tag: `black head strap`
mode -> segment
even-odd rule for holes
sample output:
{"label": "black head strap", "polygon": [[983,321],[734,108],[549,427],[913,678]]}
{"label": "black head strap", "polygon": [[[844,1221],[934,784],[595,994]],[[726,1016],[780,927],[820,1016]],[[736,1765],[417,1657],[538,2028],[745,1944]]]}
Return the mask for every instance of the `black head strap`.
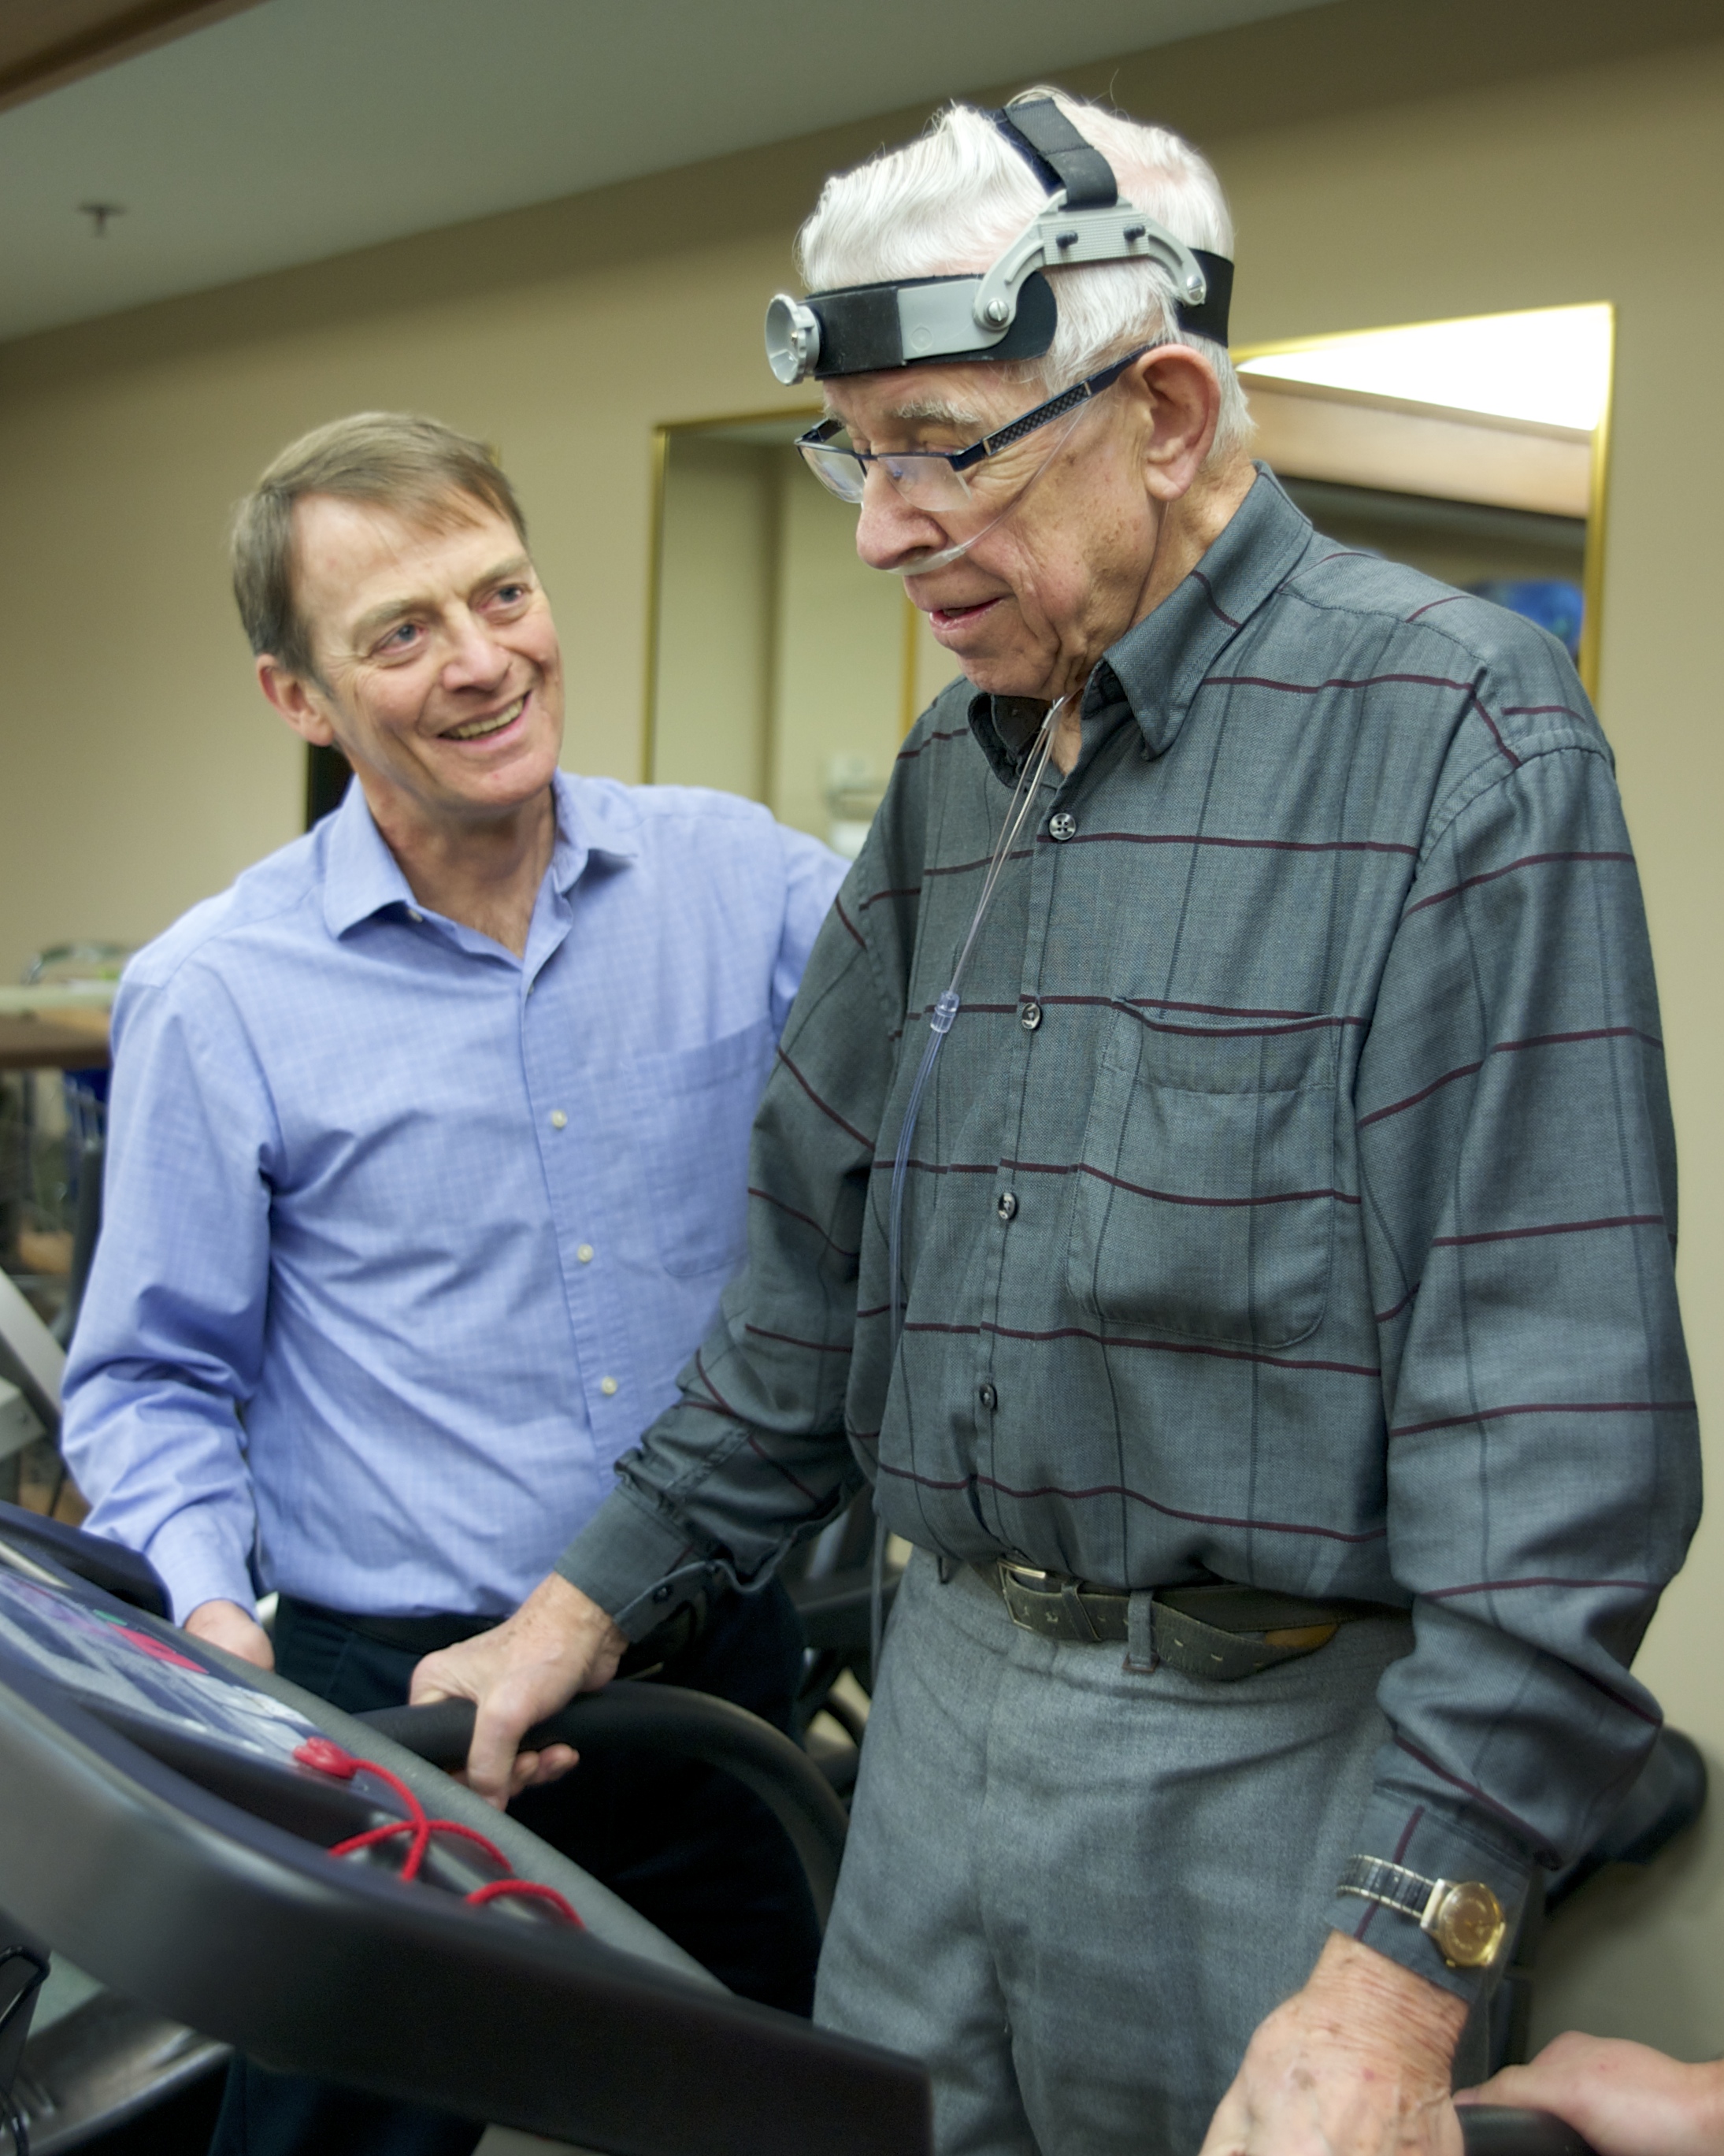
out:
{"label": "black head strap", "polygon": [[997,129],[1031,167],[1049,194],[1064,187],[1068,208],[1110,208],[1118,200],[1116,176],[1102,155],[1082,137],[1052,99],[1025,99],[989,114]]}

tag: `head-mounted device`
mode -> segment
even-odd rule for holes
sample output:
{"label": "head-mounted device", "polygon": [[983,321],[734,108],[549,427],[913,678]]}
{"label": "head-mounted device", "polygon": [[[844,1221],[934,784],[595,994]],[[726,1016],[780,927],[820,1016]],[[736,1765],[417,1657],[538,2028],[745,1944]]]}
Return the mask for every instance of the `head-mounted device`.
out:
{"label": "head-mounted device", "polygon": [[1050,98],[1024,99],[988,116],[1049,190],[1049,203],[984,274],[901,280],[810,295],[802,301],[780,293],[768,305],[766,348],[773,374],[782,384],[944,362],[1029,360],[1049,350],[1057,323],[1057,304],[1045,268],[1134,259],[1157,263],[1172,279],[1180,326],[1226,346],[1233,265],[1227,259],[1186,244],[1143,213],[1120,204],[1114,172]]}

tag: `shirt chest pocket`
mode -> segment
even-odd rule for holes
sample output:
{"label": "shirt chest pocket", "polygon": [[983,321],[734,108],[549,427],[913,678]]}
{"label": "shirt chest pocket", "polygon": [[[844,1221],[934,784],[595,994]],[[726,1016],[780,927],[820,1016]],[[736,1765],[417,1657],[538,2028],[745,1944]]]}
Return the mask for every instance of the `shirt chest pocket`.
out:
{"label": "shirt chest pocket", "polygon": [[658,1256],[668,1273],[680,1279],[734,1270],[746,1253],[748,1148],[752,1121],[768,1072],[776,1040],[771,1023],[764,1019],[739,1032],[693,1048],[639,1060],[629,1070],[629,1095]]}
{"label": "shirt chest pocket", "polygon": [[1188,1035],[1157,1029],[1121,1011],[1106,1042],[1085,1127],[1069,1253],[1069,1286],[1080,1304],[1111,1327],[1247,1348],[1284,1348],[1310,1335],[1322,1320],[1328,1293],[1334,1213],[1337,1032],[1327,1025],[1285,1034]]}

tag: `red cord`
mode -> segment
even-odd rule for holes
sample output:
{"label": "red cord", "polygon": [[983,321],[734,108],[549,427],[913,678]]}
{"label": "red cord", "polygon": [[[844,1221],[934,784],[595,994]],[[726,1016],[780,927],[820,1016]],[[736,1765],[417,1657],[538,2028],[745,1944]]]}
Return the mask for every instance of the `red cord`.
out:
{"label": "red cord", "polygon": [[407,1882],[417,1879],[434,1835],[454,1836],[477,1845],[508,1876],[476,1888],[463,1897],[467,1905],[479,1907],[504,1897],[514,1897],[542,1901],[577,1928],[585,1928],[581,1917],[563,1896],[547,1886],[516,1879],[503,1852],[485,1835],[458,1821],[430,1818],[409,1785],[378,1763],[355,1757],[328,1738],[316,1738],[299,1746],[292,1756],[299,1763],[335,1779],[351,1780],[362,1768],[384,1783],[405,1804],[408,1816],[357,1834],[332,1846],[328,1854],[339,1859],[406,1833],[411,1840],[398,1876]]}

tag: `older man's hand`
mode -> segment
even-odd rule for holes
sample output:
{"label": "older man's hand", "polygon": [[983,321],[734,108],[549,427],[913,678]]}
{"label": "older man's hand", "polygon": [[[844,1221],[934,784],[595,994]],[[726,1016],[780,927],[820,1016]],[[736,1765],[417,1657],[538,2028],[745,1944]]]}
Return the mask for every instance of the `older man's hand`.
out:
{"label": "older man's hand", "polygon": [[1719,2156],[1724,2150],[1724,2060],[1686,2065],[1637,2042],[1590,2037],[1571,2030],[1553,2040],[1530,2064],[1504,2069],[1480,2087],[1464,2092],[1457,2101],[1547,2110],[1574,2126],[1601,2156]]}
{"label": "older man's hand", "polygon": [[1468,2010],[1461,1999],[1370,1948],[1333,1933],[1304,1988],[1264,2020],[1251,2040],[1238,2076],[1216,2112],[1200,2156],[1460,2156],[1463,2140],[1450,2095],[1451,2059]]}
{"label": "older man's hand", "polygon": [[545,1578],[510,1619],[487,1633],[423,1659],[413,1671],[410,1702],[417,1706],[446,1698],[470,1698],[477,1709],[464,1779],[475,1791],[500,1810],[523,1789],[555,1780],[575,1765],[577,1755],[569,1746],[554,1745],[538,1753],[518,1750],[523,1734],[583,1691],[600,1690],[613,1676],[629,1641],[604,1611],[558,1574]]}

